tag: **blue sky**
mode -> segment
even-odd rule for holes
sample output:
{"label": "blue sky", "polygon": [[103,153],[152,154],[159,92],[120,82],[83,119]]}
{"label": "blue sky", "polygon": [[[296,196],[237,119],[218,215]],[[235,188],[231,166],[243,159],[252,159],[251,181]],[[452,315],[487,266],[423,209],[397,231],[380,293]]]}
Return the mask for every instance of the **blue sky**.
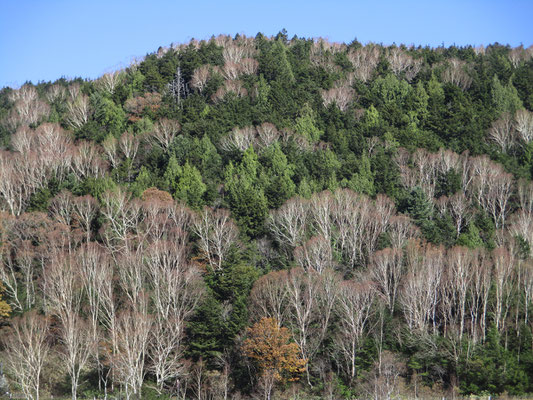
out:
{"label": "blue sky", "polygon": [[213,35],[242,33],[252,36],[259,32],[272,36],[285,27],[291,37],[327,37],[332,41],[349,42],[356,38],[363,43],[370,42],[439,46],[500,43],[516,46],[522,43],[526,47],[533,44],[533,1],[452,0],[328,1],[302,0],[236,1],[183,1],[89,0],[85,1],[65,0],[0,0],[0,87],[21,85],[26,81],[54,80],[62,76],[71,77],[95,78],[108,71],[126,66],[133,57],[139,57],[171,43],[186,42],[192,38],[206,39]]}

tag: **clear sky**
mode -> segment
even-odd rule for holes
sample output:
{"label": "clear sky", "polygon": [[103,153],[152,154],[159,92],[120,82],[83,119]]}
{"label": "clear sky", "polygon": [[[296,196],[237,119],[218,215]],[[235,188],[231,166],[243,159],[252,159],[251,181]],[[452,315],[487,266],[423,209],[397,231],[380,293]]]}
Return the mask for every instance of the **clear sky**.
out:
{"label": "clear sky", "polygon": [[311,0],[304,1],[276,0],[203,1],[159,0],[146,1],[124,0],[0,0],[0,87],[22,85],[27,79],[34,82],[54,80],[63,76],[69,77],[95,78],[108,71],[127,66],[133,57],[141,57],[171,43],[184,43],[192,38],[207,39],[212,35],[243,33],[253,37],[258,31],[270,37],[285,27],[290,37],[327,37],[330,41],[350,42],[355,38],[364,43],[371,42],[439,46],[500,43],[515,46],[522,44],[526,47],[533,44],[533,0],[389,0],[385,1]]}

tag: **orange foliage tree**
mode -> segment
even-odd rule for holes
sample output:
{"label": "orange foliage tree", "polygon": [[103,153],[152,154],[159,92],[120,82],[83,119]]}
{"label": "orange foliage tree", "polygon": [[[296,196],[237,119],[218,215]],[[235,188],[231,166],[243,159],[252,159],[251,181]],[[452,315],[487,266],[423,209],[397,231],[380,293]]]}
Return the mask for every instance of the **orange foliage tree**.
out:
{"label": "orange foliage tree", "polygon": [[4,289],[2,284],[0,281],[0,322],[4,317],[8,317],[11,311],[11,307],[3,300],[2,299],[2,293]]}
{"label": "orange foliage tree", "polygon": [[261,378],[260,383],[263,389],[265,399],[269,400],[272,392],[273,387],[276,382],[295,381],[299,379],[298,375],[304,371],[307,360],[300,358],[300,349],[296,343],[290,343],[290,334],[286,328],[280,327],[277,320],[273,318],[262,318],[261,320],[248,329],[248,338],[244,341],[243,350],[246,356],[254,360],[261,372]]}

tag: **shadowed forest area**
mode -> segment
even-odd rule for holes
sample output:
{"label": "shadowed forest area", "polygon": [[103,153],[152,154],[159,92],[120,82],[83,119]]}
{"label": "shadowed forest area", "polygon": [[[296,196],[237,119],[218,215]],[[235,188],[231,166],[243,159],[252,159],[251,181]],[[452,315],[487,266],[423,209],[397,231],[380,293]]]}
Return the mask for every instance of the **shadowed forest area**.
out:
{"label": "shadowed forest area", "polygon": [[67,79],[0,89],[0,366],[0,394],[32,399],[64,398],[81,399],[374,399],[533,395],[533,49],[495,44],[485,47],[417,47],[333,43],[322,39],[288,38],[284,30],[274,37],[220,36],[159,49],[122,70],[108,73],[95,80]]}

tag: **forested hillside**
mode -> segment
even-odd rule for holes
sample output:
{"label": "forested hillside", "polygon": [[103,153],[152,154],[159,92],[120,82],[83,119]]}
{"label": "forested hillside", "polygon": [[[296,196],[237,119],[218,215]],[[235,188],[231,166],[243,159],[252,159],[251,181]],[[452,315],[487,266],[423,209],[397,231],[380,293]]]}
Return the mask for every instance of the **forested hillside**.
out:
{"label": "forested hillside", "polygon": [[220,36],[164,48],[96,80],[66,79],[0,90],[0,286],[0,392],[10,391],[31,398],[181,398],[185,399],[278,398],[381,399],[408,396],[533,393],[533,48],[503,46],[435,48],[331,43],[321,39],[288,38],[284,30],[274,37]]}

